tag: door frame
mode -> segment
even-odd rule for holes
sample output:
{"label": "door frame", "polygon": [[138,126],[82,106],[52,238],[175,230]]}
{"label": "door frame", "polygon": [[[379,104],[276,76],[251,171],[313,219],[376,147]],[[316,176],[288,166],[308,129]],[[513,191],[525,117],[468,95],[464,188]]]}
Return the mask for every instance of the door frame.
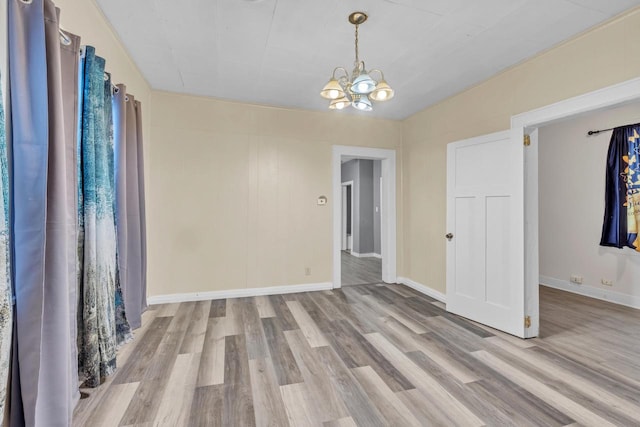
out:
{"label": "door frame", "polygon": [[333,288],[341,288],[341,247],[342,209],[341,204],[342,196],[341,167],[343,157],[373,160],[381,160],[381,172],[383,179],[382,196],[380,210],[386,214],[381,216],[381,245],[382,267],[382,281],[386,283],[393,283],[397,282],[396,269],[396,252],[397,248],[396,217],[396,151],[392,149],[384,149],[352,146],[334,145],[332,149],[332,188],[334,204],[333,209]]}
{"label": "door frame", "polygon": [[524,275],[525,315],[531,316],[531,327],[524,330],[526,338],[538,336],[539,332],[539,254],[538,187],[538,128],[542,126],[581,115],[586,113],[609,109],[629,102],[640,101],[640,77],[626,81],[565,100],[513,116],[511,120],[511,138],[513,143],[521,144],[525,134],[530,136],[531,145],[523,148],[524,170],[524,218],[525,222],[524,237],[525,268]]}
{"label": "door frame", "polygon": [[[344,205],[345,200],[346,196],[343,191],[345,191],[346,187],[351,187],[350,199],[351,205],[351,212],[350,216],[351,226],[351,235],[353,240],[353,221],[354,217],[353,215],[354,211],[353,207],[354,203],[354,188],[353,190],[354,181],[352,180],[350,181],[342,182],[341,185],[342,196],[340,200],[341,200],[341,239],[341,251],[346,245],[346,249],[348,249],[348,236],[343,222],[346,215],[345,210],[347,209]],[[346,239],[347,243],[343,243]]]}

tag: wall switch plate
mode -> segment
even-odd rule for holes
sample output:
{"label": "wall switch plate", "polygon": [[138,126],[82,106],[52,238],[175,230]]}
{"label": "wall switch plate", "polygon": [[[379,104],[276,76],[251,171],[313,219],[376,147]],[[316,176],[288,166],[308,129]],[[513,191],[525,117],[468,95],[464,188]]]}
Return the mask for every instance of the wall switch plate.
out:
{"label": "wall switch plate", "polygon": [[571,283],[578,284],[582,284],[583,282],[583,277],[581,276],[575,275],[571,275],[570,279]]}
{"label": "wall switch plate", "polygon": [[602,285],[609,286],[613,286],[613,281],[609,279],[604,279],[604,277],[601,281]]}
{"label": "wall switch plate", "polygon": [[319,196],[321,197],[318,197],[317,202],[318,205],[323,206],[327,204],[327,197],[323,196]]}

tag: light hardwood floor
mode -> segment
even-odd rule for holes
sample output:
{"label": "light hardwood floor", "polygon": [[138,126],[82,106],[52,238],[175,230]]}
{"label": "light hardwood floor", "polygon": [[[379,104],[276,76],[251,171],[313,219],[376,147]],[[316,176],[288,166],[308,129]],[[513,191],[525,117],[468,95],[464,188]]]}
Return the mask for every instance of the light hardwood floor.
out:
{"label": "light hardwood floor", "polygon": [[118,355],[119,371],[76,407],[75,426],[127,425],[260,426],[396,426],[439,425],[444,426],[529,425],[640,426],[640,311],[541,287],[542,338],[523,341],[444,312],[442,304],[401,285],[367,285],[322,292],[198,302],[156,306],[144,314],[143,327],[136,334],[135,341],[123,347]]}
{"label": "light hardwood floor", "polygon": [[369,257],[358,258],[345,251],[341,251],[341,282],[342,286],[370,284],[380,283],[382,274],[382,262],[381,258]]}

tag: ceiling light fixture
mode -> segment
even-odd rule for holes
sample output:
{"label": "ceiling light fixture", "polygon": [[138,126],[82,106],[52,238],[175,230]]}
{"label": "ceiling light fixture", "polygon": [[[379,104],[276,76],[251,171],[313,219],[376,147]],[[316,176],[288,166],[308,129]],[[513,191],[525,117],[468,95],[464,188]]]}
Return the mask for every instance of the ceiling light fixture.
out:
{"label": "ceiling light fixture", "polygon": [[[329,108],[340,110],[350,105],[359,110],[364,111],[371,111],[373,108],[371,101],[383,102],[394,97],[394,91],[385,80],[382,71],[375,69],[368,72],[365,67],[364,61],[360,61],[359,57],[358,42],[359,42],[358,33],[359,25],[365,22],[368,17],[364,12],[354,12],[348,18],[349,22],[355,26],[355,66],[351,75],[342,67],[335,68],[329,82],[325,85],[320,94],[323,98],[331,100]],[[370,75],[377,73],[381,76],[378,81],[374,80]],[[338,77],[337,75],[340,70],[343,74]]]}

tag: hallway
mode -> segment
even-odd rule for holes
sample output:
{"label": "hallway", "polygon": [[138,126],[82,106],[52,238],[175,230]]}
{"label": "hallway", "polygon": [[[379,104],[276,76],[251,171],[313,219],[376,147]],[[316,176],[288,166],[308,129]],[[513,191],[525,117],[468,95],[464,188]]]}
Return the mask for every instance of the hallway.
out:
{"label": "hallway", "polygon": [[369,284],[375,284],[383,282],[381,278],[382,274],[381,259],[374,257],[365,257],[361,258],[353,256],[347,251],[341,251],[341,258],[342,267],[341,272],[341,282],[343,286]]}

